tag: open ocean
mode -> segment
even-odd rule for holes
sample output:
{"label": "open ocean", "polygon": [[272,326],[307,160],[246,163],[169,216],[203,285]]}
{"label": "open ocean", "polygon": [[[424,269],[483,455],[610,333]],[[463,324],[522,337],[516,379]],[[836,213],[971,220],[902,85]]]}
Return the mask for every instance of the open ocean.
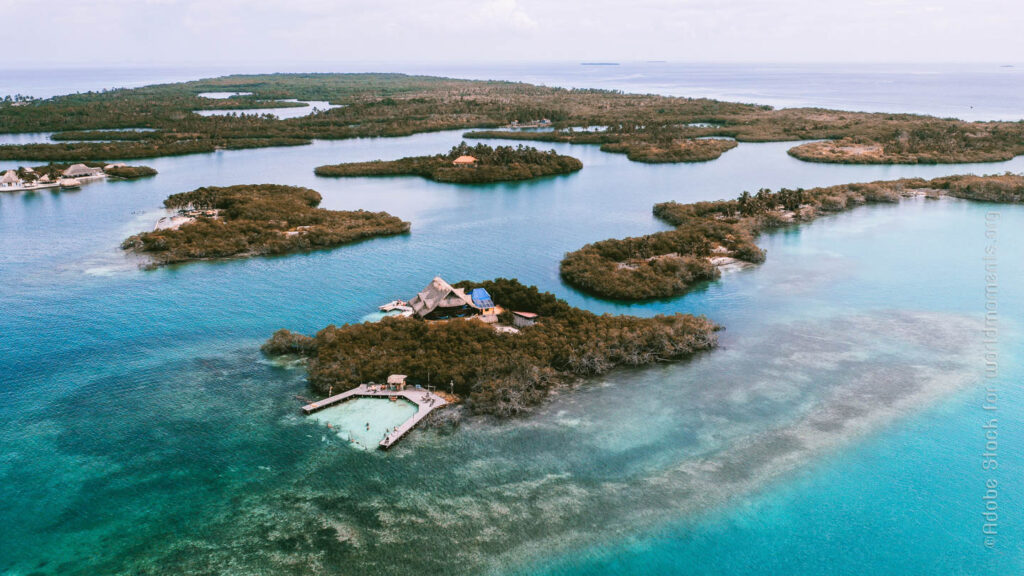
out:
{"label": "open ocean", "polygon": [[[679,298],[628,306],[585,296],[559,281],[558,260],[587,242],[666,229],[650,212],[654,202],[714,200],[761,188],[806,187],[912,176],[1024,172],[1024,157],[993,164],[921,166],[850,166],[804,163],[785,154],[794,143],[742,144],[711,163],[646,166],[583,144],[550,146],[582,159],[585,169],[573,175],[517,184],[451,186],[413,178],[322,179],[312,173],[320,164],[435,153],[460,142],[460,130],[397,138],[315,142],[311,146],[234,151],[147,160],[160,174],[146,181],[89,183],[77,191],[0,195],[0,574],[508,574],[559,575],[621,574],[863,576],[1024,574],[1024,355],[1024,208],[945,199],[866,207],[761,237],[768,261]],[[592,311],[646,315],[679,311],[703,314],[726,326],[719,349],[686,363],[615,372],[559,394],[529,418],[501,423],[471,419],[453,433],[418,429],[388,453],[354,449],[320,423],[300,416],[295,395],[308,394],[303,368],[262,359],[258,345],[279,327],[310,333],[330,323],[359,322],[383,302],[413,294],[438,273],[449,280],[515,277]],[[727,66],[638,63],[602,67],[571,65],[409,68],[405,71],[730,99],[777,105],[925,113],[973,119],[1024,118],[1023,69],[993,66]],[[144,272],[117,248],[124,237],[153,226],[165,196],[201,186],[266,182],[308,186],[322,192],[324,208],[385,210],[412,222],[412,234],[302,255],[201,263]],[[52,94],[220,75],[227,70],[103,70],[0,72],[0,93]],[[985,381],[983,347],[986,246],[998,242],[999,379]],[[986,547],[983,514],[993,501],[998,513],[994,545]],[[983,425],[997,419],[998,445],[987,446]],[[985,450],[995,453],[998,470],[982,470]]]}

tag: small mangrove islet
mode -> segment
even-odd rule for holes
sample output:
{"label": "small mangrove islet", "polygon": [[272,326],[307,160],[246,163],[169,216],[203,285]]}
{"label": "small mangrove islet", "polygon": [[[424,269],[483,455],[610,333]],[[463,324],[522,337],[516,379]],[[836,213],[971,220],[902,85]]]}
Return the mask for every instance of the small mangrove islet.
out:
{"label": "small mangrove islet", "polygon": [[[391,374],[405,374],[411,384],[433,384],[446,391],[451,387],[473,413],[506,416],[520,414],[541,402],[552,389],[583,377],[602,374],[618,366],[634,366],[679,360],[716,346],[718,326],[706,318],[685,314],[660,315],[649,318],[595,314],[572,306],[550,294],[508,278],[482,282],[461,282],[450,286],[437,278],[432,285],[454,288],[445,293],[462,299],[470,288],[483,289],[502,310],[498,321],[513,324],[512,311],[524,312],[536,321],[514,334],[474,317],[433,321],[418,317],[387,317],[378,322],[325,327],[314,338],[280,329],[262,348],[267,355],[296,354],[308,357],[309,384],[319,394],[336,393],[370,382],[382,382]],[[429,296],[427,302],[439,301]]]}
{"label": "small mangrove islet", "polygon": [[157,170],[147,166],[129,166],[120,164],[105,167],[104,172],[109,176],[127,180],[131,180],[153,176],[157,174]]}
{"label": "small mangrove islet", "polygon": [[472,131],[463,135],[467,138],[476,138],[521,140],[583,144],[599,144],[602,151],[612,153],[623,153],[632,161],[648,163],[671,163],[704,162],[714,160],[738,145],[734,139],[718,137],[696,138],[682,138],[673,131],[646,131],[642,134],[626,132],[618,130],[577,130],[570,129],[547,132],[512,131],[506,130]]}
{"label": "small mangrove islet", "polygon": [[292,253],[334,247],[374,237],[408,233],[411,224],[385,212],[353,211],[337,211],[318,208],[321,198],[319,192],[303,187],[264,184],[223,187],[206,187],[170,196],[164,202],[164,207],[177,211],[177,215],[161,221],[155,230],[134,235],[124,241],[121,248],[145,255],[148,259],[148,267],[198,260]]}
{"label": "small mangrove islet", "polygon": [[864,204],[898,202],[901,197],[918,195],[945,196],[978,201],[1009,203],[1024,203],[1024,176],[1013,174],[986,176],[960,175],[929,180],[914,178],[772,192],[764,188],[754,195],[745,192],[738,199],[688,204],[668,202],[654,205],[655,216],[677,228],[640,237],[606,240],[589,244],[566,255],[560,265],[561,276],[570,286],[606,299],[634,301],[680,296],[698,283],[718,279],[721,266],[758,264],[765,260],[765,254],[753,241],[763,231],[813,220],[819,216],[836,213]]}
{"label": "small mangrove islet", "polygon": [[553,150],[545,152],[521,145],[517,147],[501,146],[493,148],[484,144],[470,146],[463,142],[446,153],[430,156],[408,157],[396,160],[347,163],[317,167],[314,172],[319,176],[338,177],[416,175],[439,182],[475,184],[508,181],[517,181],[571,173],[582,169],[583,163],[575,158],[557,153]]}

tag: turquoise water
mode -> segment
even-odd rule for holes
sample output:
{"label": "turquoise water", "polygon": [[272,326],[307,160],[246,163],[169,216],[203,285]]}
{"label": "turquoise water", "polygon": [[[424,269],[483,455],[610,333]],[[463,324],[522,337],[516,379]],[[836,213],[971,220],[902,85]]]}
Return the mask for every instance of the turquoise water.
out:
{"label": "turquoise water", "polygon": [[377,449],[378,445],[388,432],[401,425],[418,412],[415,404],[406,400],[390,401],[386,399],[354,398],[343,403],[320,411],[311,416],[333,434],[350,443],[353,447],[365,450]]}
{"label": "turquoise water", "polygon": [[[1022,506],[1022,314],[1024,208],[946,200],[868,207],[761,238],[769,260],[681,298],[628,306],[587,297],[560,283],[556,267],[563,253],[591,241],[664,229],[649,213],[655,201],[730,198],[741,191],[964,172],[1023,171],[1024,159],[990,165],[877,167],[804,164],[784,153],[793,144],[742,144],[712,163],[648,167],[587,146],[555,145],[586,164],[578,174],[515,185],[454,187],[414,178],[319,179],[311,169],[323,163],[436,153],[459,142],[460,132],[444,132],[397,139],[319,142],[307,147],[222,152],[149,161],[161,174],[144,182],[95,182],[78,191],[0,195],[0,523],[0,573],[389,574],[427,573],[632,574],[1013,574],[1024,571],[1024,532],[1015,516]],[[594,311],[645,315],[677,311],[704,313],[726,326],[720,349],[687,363],[619,371],[557,395],[533,416],[508,423],[469,419],[453,432],[420,428],[387,453],[358,450],[297,410],[307,392],[303,367],[265,361],[258,345],[280,326],[309,333],[330,323],[357,322],[382,303],[417,290],[437,273],[453,280],[513,276]],[[153,225],[166,195],[196,187],[251,182],[308,185],[322,192],[325,207],[387,210],[413,223],[412,234],[304,255],[191,265],[144,272],[116,248],[123,237]],[[999,471],[984,473],[982,334],[986,213],[999,211]],[[999,535],[992,551],[983,542],[984,481],[998,479]]]}

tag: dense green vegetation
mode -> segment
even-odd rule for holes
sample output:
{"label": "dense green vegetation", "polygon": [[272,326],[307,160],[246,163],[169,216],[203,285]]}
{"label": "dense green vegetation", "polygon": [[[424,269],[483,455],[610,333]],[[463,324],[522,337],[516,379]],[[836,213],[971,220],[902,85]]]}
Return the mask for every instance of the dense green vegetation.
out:
{"label": "dense green vegetation", "polygon": [[640,237],[607,240],[590,244],[565,256],[560,267],[563,278],[576,288],[601,297],[622,300],[639,300],[670,297],[682,294],[699,282],[715,279],[720,275],[716,264],[737,261],[755,264],[765,261],[765,253],[754,244],[755,235],[765,230],[812,220],[820,215],[839,212],[865,203],[898,202],[902,196],[923,193],[982,201],[1024,203],[1024,177],[1012,174],[997,176],[954,176],[932,179],[906,179],[842,185],[809,189],[783,189],[777,192],[764,189],[753,195],[745,191],[737,200],[683,204],[672,202],[656,204],[654,215],[675,226],[675,230]]}
{"label": "dense green vegetation", "polygon": [[[534,148],[521,146],[515,147],[500,146],[495,148],[482,144],[470,146],[464,142],[454,147],[448,153],[431,156],[408,157],[397,160],[348,163],[316,167],[316,175],[334,177],[416,175],[440,182],[461,183],[482,183],[525,180],[540,177],[570,173],[582,169],[582,162],[575,158],[558,154],[554,151],[542,152]],[[454,166],[453,162],[456,158],[467,155],[476,158],[477,164],[470,166]]]}
{"label": "dense green vegetation", "polygon": [[1008,160],[1024,152],[1024,137],[1019,127],[993,126],[989,123],[976,123],[980,130],[976,133],[957,125],[923,121],[911,129],[901,129],[877,139],[859,137],[808,143],[791,148],[788,152],[792,156],[805,161],[856,164],[927,164],[973,162],[995,162]]}
{"label": "dense green vegetation", "polygon": [[[1024,153],[1024,122],[968,122],[914,115],[846,112],[807,108],[774,110],[769,107],[696,99],[628,94],[613,91],[552,88],[512,82],[472,81],[394,74],[283,74],[227,77],[172,84],[78,94],[20,102],[0,102],[0,133],[53,131],[56,139],[111,140],[115,142],[77,142],[0,146],[0,159],[29,158],[47,160],[138,158],[255,147],[306,144],[313,138],[332,139],[375,136],[403,136],[428,130],[495,128],[547,117],[556,132],[498,132],[490,137],[602,144],[610,151],[624,152],[640,162],[682,162],[712,159],[732,145],[694,139],[721,136],[742,142],[830,140],[859,143],[856,147],[828,144],[836,153],[822,154],[815,147],[799,146],[792,151],[796,157],[819,161],[924,162],[991,161]],[[271,107],[282,98],[329,101],[344,106],[285,121],[269,115],[198,116],[192,110]],[[207,91],[252,92],[252,95],[220,100],[197,97]],[[566,132],[572,126],[605,126],[602,132]],[[153,132],[132,132],[127,128],[152,128]]]}
{"label": "dense green vegetation", "polygon": [[548,132],[496,130],[467,132],[464,136],[468,138],[480,138],[560,142],[580,144],[599,144],[602,151],[613,153],[625,153],[630,160],[648,163],[672,163],[709,161],[719,158],[723,153],[736,147],[737,143],[734,139],[716,138],[680,138],[671,131],[637,134],[618,131],[581,131],[570,129]]}
{"label": "dense green vegetation", "polygon": [[109,176],[124,179],[135,179],[157,175],[157,171],[151,167],[143,166],[108,166],[103,171]]}
{"label": "dense green vegetation", "polygon": [[62,161],[113,159],[138,159],[213,152],[222,149],[244,149],[277,146],[292,146],[309,144],[311,140],[290,138],[244,138],[225,140],[205,138],[182,138],[159,135],[146,140],[134,141],[93,143],[83,142],[48,144],[0,145],[0,159],[30,159]]}
{"label": "dense green vegetation", "polygon": [[335,211],[317,208],[321,200],[320,194],[313,190],[299,187],[275,185],[241,185],[228,187],[206,187],[168,197],[163,204],[168,208],[177,210],[194,220],[175,229],[163,229],[140,233],[125,240],[121,248],[142,253],[150,258],[153,266],[203,259],[290,253],[337,246],[368,238],[409,232],[410,224],[384,212],[350,211]]}
{"label": "dense green vegetation", "polygon": [[940,190],[948,196],[977,201],[999,203],[1024,203],[1024,176],[1016,174],[1009,173],[1002,175],[980,176],[970,175],[954,176],[930,180],[930,185]]}
{"label": "dense green vegetation", "polygon": [[447,386],[450,381],[474,412],[506,416],[518,414],[541,401],[553,385],[578,377],[602,374],[617,366],[635,366],[684,358],[715,346],[717,327],[706,318],[680,314],[647,318],[595,314],[572,307],[549,293],[542,293],[515,280],[501,279],[479,283],[460,282],[456,287],[484,287],[497,303],[511,309],[536,312],[542,316],[537,324],[516,334],[500,334],[487,324],[473,320],[429,322],[414,318],[386,318],[380,322],[327,327],[311,338],[280,330],[262,348],[268,354],[298,353],[310,356],[308,367],[310,383],[319,393],[344,390],[369,381],[383,382],[390,373],[407,374],[411,383]]}

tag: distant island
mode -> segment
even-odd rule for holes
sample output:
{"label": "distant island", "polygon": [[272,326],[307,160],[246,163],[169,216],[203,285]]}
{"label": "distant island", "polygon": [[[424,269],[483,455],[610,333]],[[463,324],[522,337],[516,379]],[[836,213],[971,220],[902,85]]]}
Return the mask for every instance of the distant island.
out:
{"label": "distant island", "polygon": [[149,267],[199,260],[292,253],[337,246],[375,237],[402,234],[409,231],[410,224],[385,212],[351,211],[335,211],[318,208],[321,198],[320,194],[308,188],[265,184],[224,187],[206,187],[168,197],[164,202],[165,207],[178,211],[175,216],[162,219],[155,230],[134,235],[122,242],[122,248],[145,255],[149,260]]}
{"label": "distant island", "polygon": [[806,143],[789,149],[787,153],[798,159],[811,162],[850,164],[923,164],[989,162],[998,162],[1010,160],[1020,153],[1020,148],[1009,145],[1011,140],[1021,136],[1004,134],[1008,141],[1004,144],[993,142],[978,144],[970,141],[976,137],[969,134],[958,134],[943,127],[930,134],[924,129],[903,133],[888,141],[877,141],[861,138],[847,138]]}
{"label": "distant island", "polygon": [[1024,203],[1024,175],[1006,174],[990,176],[961,175],[926,180],[917,178],[842,185],[809,189],[783,189],[775,193],[764,188],[754,195],[745,192],[736,200],[684,204],[670,202],[654,205],[654,215],[675,226],[674,230],[643,236],[594,242],[566,255],[560,266],[561,275],[567,283],[585,292],[608,299],[634,301],[679,296],[699,283],[719,278],[721,267],[757,264],[765,261],[765,254],[753,241],[763,231],[810,221],[820,216],[840,212],[862,204],[898,202],[904,196],[947,196],[978,201],[1004,203]]}
{"label": "distant island", "polygon": [[647,163],[671,163],[702,162],[714,160],[738,145],[735,140],[727,138],[679,138],[670,132],[639,134],[623,133],[618,131],[596,130],[577,130],[569,129],[546,132],[524,132],[505,130],[472,131],[464,134],[466,138],[500,139],[571,143],[576,144],[599,144],[601,151],[626,154],[630,160]]}
{"label": "distant island", "polygon": [[[61,142],[0,146],[0,160],[27,159],[50,161],[133,159],[262,147],[306,145],[317,139],[399,136],[443,130],[492,130],[518,122],[523,126],[548,118],[555,132],[488,132],[488,137],[594,143],[644,162],[688,162],[714,159],[733,144],[703,143],[702,137],[728,138],[740,142],[825,140],[825,143],[795,145],[791,155],[802,160],[839,163],[951,163],[1005,160],[1024,153],[1024,122],[972,122],[909,114],[848,112],[815,108],[774,109],[770,106],[603,90],[554,88],[515,82],[479,81],[397,74],[275,74],[230,76],[186,82],[0,103],[0,133],[54,132],[52,138]],[[339,107],[285,120],[269,116],[201,116],[194,111],[259,108],[281,105],[280,100],[289,98],[307,101],[326,101]],[[569,127],[605,126],[599,136],[567,135]],[[201,96],[211,92],[242,93],[239,97],[216,99]]]}
{"label": "distant island", "polygon": [[115,164],[104,168],[104,172],[109,176],[130,180],[153,176],[157,174],[156,170],[147,166],[129,166],[121,164]]}
{"label": "distant island", "polygon": [[[262,348],[268,355],[295,354],[308,357],[309,384],[320,394],[336,393],[370,382],[383,383],[390,374],[405,374],[411,384],[432,384],[463,397],[471,412],[505,417],[523,413],[542,401],[551,389],[582,377],[603,374],[618,366],[636,366],[683,359],[717,346],[716,325],[705,318],[682,314],[662,315],[646,318],[594,314],[571,306],[553,295],[509,279],[449,284],[438,278],[424,290],[425,297],[414,303],[419,313],[411,317],[386,318],[379,322],[325,327],[314,338],[280,329]],[[483,316],[476,315],[468,293],[482,290],[489,300],[484,305],[503,309],[494,320],[511,324],[513,312],[530,317],[529,324],[514,332],[498,329]],[[438,321],[428,320],[439,302],[452,302],[453,315],[472,315]]]}
{"label": "distant island", "polygon": [[397,160],[348,163],[316,167],[315,172],[318,176],[337,177],[415,175],[439,182],[473,184],[524,180],[571,173],[582,169],[583,163],[576,158],[558,154],[554,150],[543,152],[531,147],[520,146],[516,147],[500,146],[495,148],[482,144],[470,146],[463,142],[446,153],[433,156],[408,157]]}

